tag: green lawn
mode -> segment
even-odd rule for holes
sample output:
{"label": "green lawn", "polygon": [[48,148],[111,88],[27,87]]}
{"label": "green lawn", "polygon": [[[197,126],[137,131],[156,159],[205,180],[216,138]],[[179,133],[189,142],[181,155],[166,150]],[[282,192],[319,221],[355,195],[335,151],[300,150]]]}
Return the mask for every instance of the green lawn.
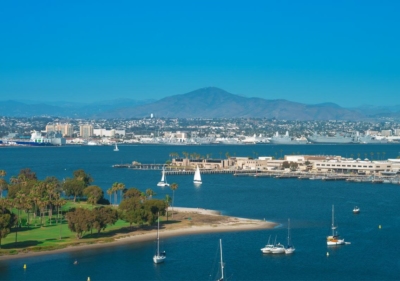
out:
{"label": "green lawn", "polygon": [[[36,226],[31,214],[31,226],[26,226],[27,215],[25,212],[21,212],[22,225],[17,232],[14,227],[5,239],[4,237],[1,242],[1,246],[0,255],[5,254],[13,254],[18,252],[27,250],[32,251],[48,250],[66,247],[67,245],[71,245],[85,243],[94,243],[100,240],[104,242],[113,241],[112,236],[129,232],[129,224],[119,219],[115,225],[107,226],[106,230],[98,235],[96,230],[94,230],[93,234],[87,233],[85,235],[82,239],[77,239],[74,233],[69,230],[67,222],[64,219],[62,223],[55,224],[55,220],[57,213],[53,214],[52,224],[50,225],[48,216],[43,217],[43,226],[39,226],[40,222],[40,218],[36,218]],[[83,202],[77,203],[71,201],[64,205],[62,210],[66,211],[73,207],[92,208],[92,206]],[[17,209],[12,211],[17,214]]]}

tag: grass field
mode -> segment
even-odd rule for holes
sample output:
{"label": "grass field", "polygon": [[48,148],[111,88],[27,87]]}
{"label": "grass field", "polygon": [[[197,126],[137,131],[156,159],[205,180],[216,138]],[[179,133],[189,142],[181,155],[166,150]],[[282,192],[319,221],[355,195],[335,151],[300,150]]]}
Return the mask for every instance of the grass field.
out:
{"label": "grass field", "polygon": [[[86,244],[101,242],[108,242],[112,241],[115,235],[127,233],[130,231],[129,224],[122,220],[118,220],[115,225],[109,225],[105,230],[98,234],[96,230],[92,233],[94,234],[86,233],[84,237],[80,239],[77,239],[74,233],[69,230],[67,222],[63,219],[61,224],[59,219],[56,224],[57,213],[54,212],[51,223],[47,214],[43,219],[43,225],[40,227],[40,218],[33,219],[32,213],[30,216],[30,226],[27,225],[27,221],[28,215],[24,212],[20,212],[20,214],[22,225],[17,232],[14,227],[5,239],[4,237],[1,242],[1,246],[0,255],[9,254],[15,254],[19,252],[34,251],[51,250],[66,247],[72,245],[85,243]],[[67,211],[71,208],[77,207],[86,208],[92,208],[94,207],[85,203],[87,202],[74,202],[70,201],[63,206],[62,210]],[[12,211],[17,215],[17,209]]]}

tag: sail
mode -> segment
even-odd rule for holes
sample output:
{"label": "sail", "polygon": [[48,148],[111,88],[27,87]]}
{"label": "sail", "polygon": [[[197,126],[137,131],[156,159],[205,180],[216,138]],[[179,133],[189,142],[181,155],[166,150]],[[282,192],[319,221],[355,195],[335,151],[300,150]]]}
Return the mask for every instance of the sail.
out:
{"label": "sail", "polygon": [[165,182],[165,171],[163,168],[162,173],[161,182]]}
{"label": "sail", "polygon": [[162,175],[161,179],[158,183],[157,186],[163,187],[168,186],[170,185],[168,184],[166,179],[165,168],[163,167],[162,171]]}
{"label": "sail", "polygon": [[201,183],[201,176],[199,167],[197,166],[194,177],[194,182],[197,183]]}

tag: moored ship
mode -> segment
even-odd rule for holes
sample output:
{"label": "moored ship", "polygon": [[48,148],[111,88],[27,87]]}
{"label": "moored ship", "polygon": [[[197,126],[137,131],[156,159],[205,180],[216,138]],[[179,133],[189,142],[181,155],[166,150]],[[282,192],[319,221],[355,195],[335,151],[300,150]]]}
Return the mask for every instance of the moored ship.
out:
{"label": "moored ship", "polygon": [[384,137],[379,137],[367,134],[363,135],[359,135],[357,138],[357,142],[363,144],[383,144],[388,143],[388,139]]}
{"label": "moored ship", "polygon": [[59,132],[49,132],[46,137],[42,136],[42,134],[38,131],[33,131],[29,140],[19,139],[3,139],[3,143],[8,146],[58,146],[65,145],[66,141]]}
{"label": "moored ship", "polygon": [[345,144],[356,143],[355,138],[351,135],[343,133],[336,133],[332,135],[328,134],[326,134],[322,135],[317,133],[314,133],[307,137],[307,138],[310,142],[318,144]]}
{"label": "moored ship", "polygon": [[273,144],[294,144],[292,145],[301,144],[307,144],[307,142],[308,142],[306,138],[294,138],[289,136],[289,132],[287,130],[285,134],[286,135],[279,135],[278,131],[270,140],[270,143]]}

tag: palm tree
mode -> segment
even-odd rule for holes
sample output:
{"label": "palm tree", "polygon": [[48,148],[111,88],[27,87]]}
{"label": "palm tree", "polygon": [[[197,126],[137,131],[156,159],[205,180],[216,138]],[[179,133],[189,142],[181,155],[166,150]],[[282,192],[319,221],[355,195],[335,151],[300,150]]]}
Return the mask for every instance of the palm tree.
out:
{"label": "palm tree", "polygon": [[156,195],[156,194],[153,190],[149,188],[150,189],[147,189],[145,193],[146,193],[147,198],[149,199],[153,198],[151,197]]}
{"label": "palm tree", "polygon": [[112,203],[111,196],[113,192],[112,187],[107,190],[107,194],[109,195],[110,201],[110,205],[112,205]]}
{"label": "palm tree", "polygon": [[172,208],[172,219],[173,217],[173,213],[174,213],[173,209],[174,195],[175,190],[179,189],[178,188],[178,184],[174,183],[173,182],[170,186],[170,187],[173,192],[172,201],[172,206],[171,204]]}
{"label": "palm tree", "polygon": [[112,185],[112,189],[111,187],[113,194],[114,192],[114,204],[117,205],[118,199],[118,194],[117,194],[119,190],[120,196],[121,201],[122,199],[122,192],[125,188],[125,185],[122,183],[116,182]]}
{"label": "palm tree", "polygon": [[[58,223],[59,219],[60,210],[62,206],[66,204],[66,200],[62,199],[60,194],[59,194],[55,197],[54,202],[54,204],[57,208],[57,218],[56,223]],[[60,223],[62,223],[62,220],[60,220]]]}
{"label": "palm tree", "polygon": [[4,170],[0,170],[0,178],[1,176],[0,181],[0,198],[2,198],[3,189],[4,191],[7,187],[7,183],[5,179],[3,178],[6,176],[6,172]]}
{"label": "palm tree", "polygon": [[125,188],[125,184],[121,183],[117,183],[117,187],[116,188],[118,192],[119,190],[120,196],[120,201],[122,201],[122,193]]}
{"label": "palm tree", "polygon": [[168,220],[168,208],[170,205],[172,201],[171,197],[167,194],[165,198],[166,205],[167,211],[166,209],[167,217],[167,222]]}

